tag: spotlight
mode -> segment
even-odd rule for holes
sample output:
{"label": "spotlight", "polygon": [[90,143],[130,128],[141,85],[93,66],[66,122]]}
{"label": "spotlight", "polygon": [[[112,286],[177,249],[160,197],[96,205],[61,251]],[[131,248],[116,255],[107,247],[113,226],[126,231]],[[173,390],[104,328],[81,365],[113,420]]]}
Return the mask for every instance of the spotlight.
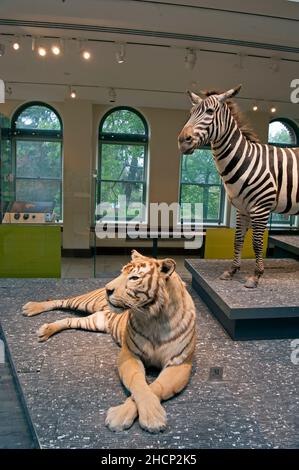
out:
{"label": "spotlight", "polygon": [[39,56],[44,57],[47,55],[47,51],[45,47],[40,45],[39,47],[38,45],[37,51],[39,55]]}
{"label": "spotlight", "polygon": [[277,109],[275,108],[277,107],[273,106],[270,108],[270,112],[273,113],[275,113]]}
{"label": "spotlight", "polygon": [[89,61],[91,57],[91,53],[87,45],[88,41],[86,40],[79,40],[80,55],[81,55],[83,59]]}
{"label": "spotlight", "polygon": [[5,45],[4,44],[0,44],[0,57],[4,56],[5,52]]}
{"label": "spotlight", "polygon": [[20,41],[17,37],[16,40],[15,38],[12,44],[12,48],[16,51],[20,50]]}
{"label": "spotlight", "polygon": [[86,60],[89,60],[91,58],[91,54],[89,50],[85,49],[81,52],[82,57]]}
{"label": "spotlight", "polygon": [[114,103],[116,100],[116,92],[114,88],[110,88],[108,93],[109,101],[110,103]]}
{"label": "spotlight", "polygon": [[57,56],[61,54],[61,48],[59,44],[54,44],[51,46],[51,50],[53,54]]}
{"label": "spotlight", "polygon": [[117,46],[116,57],[116,61],[120,64],[124,63],[125,61],[125,57],[126,53],[125,48],[125,44],[123,43],[119,43]]}
{"label": "spotlight", "polygon": [[256,105],[254,105],[252,109],[253,111],[257,111],[258,110],[258,106]]}
{"label": "spotlight", "polygon": [[76,92],[76,90],[74,88],[70,87],[70,98],[75,99],[77,95]]}
{"label": "spotlight", "polygon": [[244,53],[240,52],[236,54],[237,56],[237,60],[233,66],[238,69],[240,70],[244,69],[244,62],[247,56]]}
{"label": "spotlight", "polygon": [[278,57],[271,57],[270,61],[270,65],[269,66],[270,70],[274,73],[278,72],[280,69],[280,58]]}
{"label": "spotlight", "polygon": [[5,93],[10,97],[12,94],[12,87],[8,85],[7,85],[5,89]]}
{"label": "spotlight", "polygon": [[186,50],[185,61],[185,66],[188,70],[192,70],[194,67],[196,63],[197,58],[196,53],[193,48],[189,48]]}

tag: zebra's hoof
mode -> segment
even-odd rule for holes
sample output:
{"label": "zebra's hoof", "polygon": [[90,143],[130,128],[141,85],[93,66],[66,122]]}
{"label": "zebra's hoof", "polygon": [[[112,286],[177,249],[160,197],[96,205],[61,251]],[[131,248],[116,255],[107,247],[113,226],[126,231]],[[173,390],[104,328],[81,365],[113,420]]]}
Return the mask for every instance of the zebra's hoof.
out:
{"label": "zebra's hoof", "polygon": [[246,288],[252,289],[257,287],[258,283],[258,279],[254,277],[249,277],[246,282],[245,285]]}
{"label": "zebra's hoof", "polygon": [[223,280],[231,280],[232,278],[232,276],[230,272],[229,271],[225,271],[222,275],[221,273],[220,279]]}

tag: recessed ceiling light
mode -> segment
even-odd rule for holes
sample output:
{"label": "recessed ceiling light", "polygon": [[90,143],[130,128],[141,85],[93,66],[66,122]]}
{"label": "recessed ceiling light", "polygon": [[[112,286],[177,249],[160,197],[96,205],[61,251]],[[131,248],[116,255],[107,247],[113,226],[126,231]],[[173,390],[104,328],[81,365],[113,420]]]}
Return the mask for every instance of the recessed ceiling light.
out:
{"label": "recessed ceiling light", "polygon": [[274,106],[272,106],[270,110],[272,112],[270,113],[275,113],[276,111],[276,107]]}
{"label": "recessed ceiling light", "polygon": [[252,111],[257,111],[258,110],[258,106],[256,105],[254,105],[252,109],[254,110]]}

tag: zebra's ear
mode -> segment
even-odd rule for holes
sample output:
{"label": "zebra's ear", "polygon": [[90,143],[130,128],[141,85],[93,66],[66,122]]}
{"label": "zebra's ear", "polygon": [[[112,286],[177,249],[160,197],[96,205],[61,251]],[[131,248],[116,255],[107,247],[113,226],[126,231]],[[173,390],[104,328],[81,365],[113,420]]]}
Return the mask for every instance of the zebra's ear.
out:
{"label": "zebra's ear", "polygon": [[240,90],[242,86],[240,83],[239,85],[232,89],[228,90],[228,91],[221,94],[217,95],[217,100],[218,98],[219,102],[224,102],[234,96],[237,95]]}
{"label": "zebra's ear", "polygon": [[191,102],[193,105],[197,105],[197,104],[201,103],[202,99],[201,97],[192,92],[188,90],[187,89],[187,93],[189,97]]}

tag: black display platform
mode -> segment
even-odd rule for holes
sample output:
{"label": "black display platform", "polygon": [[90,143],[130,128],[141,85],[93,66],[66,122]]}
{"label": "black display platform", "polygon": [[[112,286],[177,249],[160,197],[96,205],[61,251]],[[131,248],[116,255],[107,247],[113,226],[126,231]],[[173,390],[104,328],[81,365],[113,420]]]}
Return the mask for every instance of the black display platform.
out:
{"label": "black display platform", "polygon": [[293,258],[299,260],[299,233],[292,235],[291,234],[287,235],[273,235],[269,236],[269,245],[273,245],[274,249],[274,258]]}
{"label": "black display platform", "polygon": [[185,260],[185,266],[192,275],[192,285],[233,340],[279,339],[299,337],[299,263],[294,260],[286,259],[271,259],[265,260],[265,272],[257,289],[247,289],[244,285],[246,278],[254,272],[254,260],[243,260],[241,271],[233,279],[228,281],[220,280],[221,273],[229,268],[231,260],[200,260]]}

